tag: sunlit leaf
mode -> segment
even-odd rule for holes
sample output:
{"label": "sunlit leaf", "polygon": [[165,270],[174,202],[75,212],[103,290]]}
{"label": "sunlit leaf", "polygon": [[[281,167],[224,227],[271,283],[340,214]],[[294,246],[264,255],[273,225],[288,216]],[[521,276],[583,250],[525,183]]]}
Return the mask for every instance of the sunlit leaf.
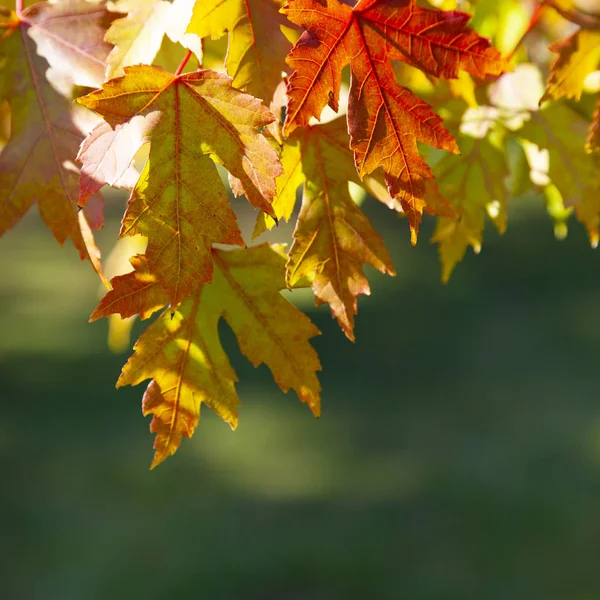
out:
{"label": "sunlit leaf", "polygon": [[113,128],[137,117],[160,111],[160,120],[150,133],[151,145],[149,158],[129,201],[122,225],[121,236],[141,234],[148,238],[147,257],[150,269],[159,279],[172,302],[175,306],[201,282],[210,282],[213,268],[210,250],[213,243],[244,245],[232,208],[213,161],[221,162],[241,183],[247,198],[256,207],[274,215],[270,202],[275,192],[275,179],[281,172],[281,166],[271,145],[258,130],[273,121],[274,117],[258,100],[232,88],[230,78],[207,70],[176,76],[150,66],[126,67],[126,76],[108,81],[100,90],[79,99],[81,103],[102,115]]}
{"label": "sunlit leaf", "polygon": [[[279,293],[285,287],[284,270],[285,255],[280,248],[264,244],[246,250],[214,251],[215,273],[211,285],[202,285],[173,312],[169,309],[143,333],[135,346],[135,352],[123,369],[117,386],[136,385],[147,379],[153,379],[144,397],[144,413],[154,415],[150,430],[156,432],[154,467],[176,451],[183,436],[190,438],[198,422],[201,403],[205,403],[233,427],[237,427],[239,402],[235,388],[237,378],[221,345],[218,332],[218,322],[223,317],[235,334],[242,352],[254,365],[267,364],[282,391],[294,390],[302,401],[307,403],[317,417],[320,412],[320,386],[316,374],[320,367],[318,357],[308,340],[319,333],[312,323]],[[118,296],[119,290],[108,294]]]}

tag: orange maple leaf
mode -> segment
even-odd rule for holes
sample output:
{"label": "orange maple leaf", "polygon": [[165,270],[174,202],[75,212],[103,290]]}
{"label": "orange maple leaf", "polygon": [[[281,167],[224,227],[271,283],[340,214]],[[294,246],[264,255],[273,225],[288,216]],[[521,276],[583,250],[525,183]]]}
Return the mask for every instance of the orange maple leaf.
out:
{"label": "orange maple leaf", "polygon": [[[363,271],[363,264],[369,264],[381,272],[394,276],[395,272],[387,248],[369,220],[350,195],[348,183],[362,184],[354,167],[344,118],[340,117],[331,122],[296,130],[284,144],[281,159],[286,173],[278,179],[278,193],[273,205],[279,218],[289,219],[295,202],[297,187],[303,183],[303,200],[287,262],[287,282],[291,288],[305,281],[311,281],[316,304],[329,303],[332,313],[349,339],[354,340],[354,317],[357,313],[357,297],[361,294],[370,295],[369,283]],[[269,218],[263,214],[259,216],[255,232],[256,236],[270,225]],[[386,194],[379,199],[391,208],[401,210],[400,205]]]}
{"label": "orange maple leaf", "polygon": [[354,8],[335,0],[290,0],[286,8],[288,19],[306,29],[288,57],[288,62],[294,70],[288,83],[289,107],[284,131],[289,134],[298,126],[306,126],[312,116],[318,118],[326,104],[337,111],[342,70],[349,63],[352,75],[348,109],[348,124],[358,172],[361,177],[382,166],[391,195],[399,199],[409,219],[412,244],[416,243],[419,224],[424,207],[425,180],[433,179],[433,174],[418,152],[417,141],[453,152],[458,151],[454,137],[443,128],[442,121],[426,103],[396,81],[390,60],[401,60],[435,77],[456,78],[461,69],[477,77],[500,74],[505,67],[505,62],[496,49],[466,26],[469,16],[456,10],[447,12],[420,8],[411,0],[360,0]]}

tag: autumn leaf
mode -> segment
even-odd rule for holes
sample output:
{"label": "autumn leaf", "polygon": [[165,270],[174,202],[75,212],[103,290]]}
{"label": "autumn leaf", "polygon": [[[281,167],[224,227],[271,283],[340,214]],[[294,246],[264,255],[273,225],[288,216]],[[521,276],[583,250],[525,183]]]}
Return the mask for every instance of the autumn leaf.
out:
{"label": "autumn leaf", "polygon": [[[47,79],[48,63],[39,53],[30,33],[27,12],[23,21],[6,22],[10,27],[0,31],[0,103],[6,99],[10,107],[11,119],[11,137],[0,156],[0,235],[15,226],[35,201],[43,220],[61,245],[70,238],[82,258],[89,258],[95,265],[97,252],[90,232],[82,232],[81,220],[77,210],[79,174],[74,162],[83,134],[73,118],[77,115],[70,103],[72,84],[53,69],[52,83]],[[97,197],[90,202],[90,221],[95,228],[102,224],[101,199]],[[49,21],[50,15],[44,11],[55,5],[44,5],[45,9],[33,7],[31,18],[35,20],[41,14]],[[65,19],[62,3],[56,20],[60,23]],[[66,98],[54,86],[59,85]]]}
{"label": "autumn leaf", "polygon": [[190,12],[194,0],[176,0],[172,3],[162,0],[120,0],[114,4],[114,11],[126,14],[114,22],[106,34],[105,40],[114,46],[107,60],[106,80],[124,74],[124,67],[139,64],[151,64],[160,50],[165,34],[174,42],[178,42],[201,56],[199,40],[191,40],[185,33],[185,27],[180,24],[185,21],[184,12]]}
{"label": "autumn leaf", "polygon": [[153,313],[162,308],[168,303],[168,296],[162,288],[158,279],[150,270],[145,255],[137,255],[131,256],[130,263],[134,270],[122,275],[115,276],[110,283],[112,289],[106,294],[90,317],[90,322],[114,314],[119,314],[123,319],[138,315],[143,319],[149,318]]}
{"label": "autumn leaf", "polygon": [[225,32],[229,31],[229,43],[226,61],[227,73],[232,77],[234,86],[268,102],[272,99],[276,88],[282,79],[282,72],[287,69],[285,59],[290,49],[291,45],[280,29],[281,25],[289,24],[279,10],[282,5],[282,0],[197,0],[191,21],[187,31],[195,34],[202,38],[209,36],[214,39],[221,37]]}
{"label": "autumn leaf", "polygon": [[[384,273],[395,275],[388,251],[366,216],[350,197],[348,181],[360,184],[349,148],[345,121],[343,117],[323,125],[313,126],[294,132],[283,147],[282,158],[284,173],[278,180],[278,194],[273,205],[279,217],[288,219],[293,209],[298,185],[303,184],[303,200],[287,262],[287,281],[290,288],[306,280],[311,281],[317,306],[326,302],[348,338],[354,340],[354,316],[357,312],[357,295],[370,293],[370,288],[363,271],[363,264],[368,264]],[[260,232],[267,217],[260,215],[255,233]],[[393,200],[388,197],[389,204],[393,205]]]}
{"label": "autumn leaf", "polygon": [[550,68],[550,73],[547,83],[547,88],[541,101],[549,99],[571,98],[579,100],[583,91],[583,87],[586,76],[597,68],[600,61],[600,30],[579,29],[566,38],[550,45],[549,49],[558,54]]}
{"label": "autumn leaf", "polygon": [[[214,278],[210,285],[201,285],[172,312],[169,308],[144,332],[136,344],[134,354],[125,366],[117,385],[136,385],[147,379],[152,379],[143,401],[144,414],[154,414],[150,430],[156,433],[154,467],[176,451],[183,436],[190,438],[198,422],[201,403],[205,403],[235,429],[238,422],[237,408],[240,403],[234,386],[237,378],[221,345],[218,333],[218,322],[223,317],[235,334],[242,352],[255,367],[266,363],[283,392],[293,388],[301,400],[307,403],[317,417],[320,412],[320,386],[316,374],[320,367],[318,357],[308,340],[319,333],[307,317],[286,300],[278,291],[285,288],[284,273],[285,254],[283,248],[263,244],[246,250],[213,250],[215,266]],[[131,311],[131,289],[138,289],[141,278],[150,275],[142,257],[136,257],[136,271],[113,281],[114,288],[103,302],[102,314],[115,310]],[[152,285],[145,290],[146,303]]]}
{"label": "autumn leaf", "polygon": [[105,121],[100,122],[82,143],[76,159],[82,163],[80,182],[79,205],[84,206],[90,196],[97,193],[106,184],[116,188],[133,189],[140,173],[132,166],[135,155],[143,144],[149,142],[149,133],[158,124],[159,114],[155,112],[145,116],[139,115],[134,117],[126,123],[117,125],[114,129]]}
{"label": "autumn leaf", "polygon": [[78,0],[56,0],[52,2],[39,2],[24,11],[22,21],[29,26],[29,35],[36,41],[37,53],[45,58],[52,68],[68,76],[73,83],[80,86],[97,87],[103,82],[106,65],[106,59],[112,47],[104,38],[107,30],[117,15],[108,11],[106,0],[89,0],[85,3]]}
{"label": "autumn leaf", "polygon": [[426,197],[428,204],[432,201],[448,201],[455,215],[449,214],[438,217],[435,231],[431,241],[438,243],[438,250],[442,265],[442,282],[447,283],[456,264],[462,260],[469,245],[478,254],[482,243],[486,211],[501,234],[506,230],[506,202],[507,192],[504,181],[508,173],[504,149],[498,149],[486,138],[477,139],[461,134],[457,139],[463,156],[445,155],[433,168],[437,181],[431,183]]}
{"label": "autumn leaf", "polygon": [[581,142],[586,135],[589,123],[578,113],[565,104],[556,103],[545,106],[540,112],[533,112],[530,119],[518,133],[523,138],[534,143],[539,147],[547,150],[549,154],[548,177],[562,195],[565,206],[573,206],[577,217],[586,227],[592,246],[596,247],[599,241],[600,207],[600,180],[598,176],[598,163],[595,155],[586,153]]}
{"label": "autumn leaf", "polygon": [[149,65],[125,68],[125,76],[109,81],[99,90],[79,99],[81,103],[102,115],[113,128],[129,121],[138,115],[147,116],[159,111],[158,123],[149,134],[151,145],[149,159],[131,196],[122,224],[120,236],[141,234],[148,238],[147,257],[151,271],[159,278],[172,303],[176,305],[201,282],[210,282],[213,270],[210,250],[213,243],[244,245],[237,221],[213,161],[219,161],[238,180],[251,204],[274,216],[270,202],[275,192],[275,179],[282,171],[276,152],[258,130],[275,119],[257,99],[233,89],[229,77],[207,70],[176,76]]}
{"label": "autumn leaf", "polygon": [[506,65],[496,49],[466,26],[468,15],[455,11],[445,12],[420,8],[411,0],[361,0],[353,9],[337,0],[290,0],[286,8],[288,19],[306,29],[288,57],[288,63],[294,70],[288,84],[289,105],[284,132],[289,134],[298,126],[307,126],[311,117],[319,118],[325,104],[337,111],[342,68],[349,63],[352,75],[348,108],[348,124],[358,172],[361,177],[382,166],[391,195],[399,198],[411,224],[411,242],[415,243],[424,206],[425,181],[433,178],[433,174],[418,152],[417,141],[456,153],[457,147],[454,138],[443,128],[441,120],[426,103],[396,82],[390,60],[401,60],[435,77],[456,78],[461,69],[477,77],[500,74]]}

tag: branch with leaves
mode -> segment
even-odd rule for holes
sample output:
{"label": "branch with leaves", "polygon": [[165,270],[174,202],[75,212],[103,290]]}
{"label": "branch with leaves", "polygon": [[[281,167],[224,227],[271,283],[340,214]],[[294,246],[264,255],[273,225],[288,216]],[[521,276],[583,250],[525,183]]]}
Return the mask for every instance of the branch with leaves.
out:
{"label": "branch with leaves", "polygon": [[[29,5],[0,3],[0,235],[15,226],[34,203],[60,245],[70,239],[82,259],[89,260],[109,289],[90,319],[148,317],[163,311],[141,336],[118,382],[119,387],[150,380],[143,399],[144,414],[153,416],[151,430],[156,433],[154,467],[177,450],[182,438],[193,435],[204,402],[234,428],[238,421],[237,378],[220,343],[217,326],[223,318],[235,332],[242,352],[255,366],[266,363],[283,392],[292,389],[317,417],[320,413],[319,359],[309,340],[320,332],[279,291],[311,286],[317,305],[326,303],[346,336],[353,341],[359,295],[370,294],[364,264],[394,276],[395,270],[382,239],[350,193],[349,182],[407,219],[413,246],[424,214],[438,218],[433,239],[439,246],[444,282],[469,248],[480,251],[487,216],[502,233],[507,227],[509,202],[530,190],[543,193],[561,234],[571,210],[587,228],[592,245],[597,245],[600,208],[600,81],[600,18],[568,0],[533,2],[460,2],[474,11],[474,19],[447,0],[443,10],[416,0],[181,0],[50,0]],[[131,270],[106,282],[92,232],[103,226],[103,186],[130,190],[119,237],[144,236],[146,249],[130,258]],[[302,198],[290,247],[244,240],[228,195],[243,196],[258,211],[253,239],[293,217],[298,189]],[[541,39],[556,56],[549,64],[539,49]],[[322,122],[325,109],[341,115]],[[228,172],[227,187],[218,169]]]}

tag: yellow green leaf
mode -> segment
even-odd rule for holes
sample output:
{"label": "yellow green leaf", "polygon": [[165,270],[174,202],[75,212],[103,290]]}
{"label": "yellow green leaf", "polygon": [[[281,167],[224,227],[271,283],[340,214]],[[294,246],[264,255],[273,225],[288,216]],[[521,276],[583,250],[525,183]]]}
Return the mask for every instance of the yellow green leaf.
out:
{"label": "yellow green leaf", "polygon": [[[277,179],[277,190],[272,205],[278,220],[289,220],[294,209],[298,187],[304,182],[305,178],[302,169],[302,155],[299,140],[294,136],[284,143],[280,156],[283,172]],[[258,216],[253,234],[254,238],[275,226],[277,220],[262,211]]]}
{"label": "yellow green leaf", "polygon": [[587,75],[597,68],[600,61],[600,31],[585,29],[579,29],[569,36],[550,45],[550,50],[558,54],[550,68],[550,74],[542,101],[548,99],[573,98],[579,100],[583,91],[584,81]]}
{"label": "yellow green leaf", "polygon": [[114,10],[119,13],[125,13],[125,16],[114,21],[106,35],[106,41],[114,46],[107,60],[106,79],[124,74],[124,67],[139,64],[151,64],[161,48],[165,34],[169,36],[171,41],[179,43],[195,52],[201,58],[200,41],[185,35],[186,15],[191,15],[192,0],[176,0],[172,3],[162,0],[120,0],[114,4]]}
{"label": "yellow green leaf", "polygon": [[506,229],[506,190],[504,180],[508,173],[505,154],[492,145],[486,138],[477,139],[459,134],[458,141],[462,156],[445,155],[433,168],[437,181],[429,185],[427,201],[441,201],[440,196],[448,201],[455,212],[456,216],[439,216],[431,242],[438,242],[438,250],[442,265],[442,279],[444,283],[448,281],[456,264],[462,260],[468,247],[472,247],[476,253],[480,251],[485,223],[486,212],[501,233]]}
{"label": "yellow green leaf", "polygon": [[586,153],[581,141],[586,135],[589,124],[585,118],[565,104],[554,103],[537,112],[533,112],[530,119],[519,132],[520,136],[534,143],[539,147],[548,151],[549,156],[548,169],[548,177],[562,195],[565,207],[572,206],[579,221],[585,225],[592,245],[597,246],[599,238],[600,187],[599,164],[596,155]]}
{"label": "yellow green leaf", "polygon": [[122,75],[124,67],[139,63],[144,64],[151,64],[160,48],[165,31],[165,27],[170,15],[170,3],[164,0],[122,0],[115,4],[115,11],[127,14],[113,23],[106,35],[106,41],[115,45],[107,59],[106,78],[108,79],[118,75]]}
{"label": "yellow green leaf", "polygon": [[289,23],[279,11],[283,3],[281,0],[197,0],[192,18],[187,31],[202,37],[220,38],[227,30],[230,34],[226,62],[227,73],[233,78],[233,85],[268,102],[273,97],[275,90],[282,79],[282,72],[287,70],[285,59],[292,46],[279,27]]}
{"label": "yellow green leaf", "polygon": [[235,389],[236,375],[221,345],[218,332],[219,319],[224,318],[237,337],[241,352],[256,366],[266,363],[283,392],[293,388],[300,399],[308,405],[317,417],[320,412],[320,386],[316,374],[321,368],[317,355],[308,340],[319,333],[307,317],[286,300],[279,292],[285,287],[284,272],[285,255],[282,248],[264,244],[245,250],[213,250],[215,266],[214,278],[210,285],[199,285],[195,293],[185,299],[175,311],[167,310],[142,335],[135,346],[135,352],[124,368],[117,385],[136,385],[147,379],[152,379],[144,398],[143,406],[144,414],[154,414],[151,430],[156,432],[154,467],[176,451],[183,436],[190,438],[198,422],[201,403],[205,403],[235,429],[237,425],[239,400]]}
{"label": "yellow green leaf", "polygon": [[234,212],[213,161],[221,163],[239,181],[248,199],[254,206],[274,215],[270,202],[275,192],[275,179],[282,172],[277,154],[259,130],[275,119],[259,100],[233,89],[229,77],[206,70],[175,76],[155,67],[140,66],[125,68],[126,75],[106,82],[102,89],[80,98],[79,102],[101,114],[113,128],[139,115],[160,114],[157,125],[147,135],[151,141],[149,158],[129,201],[122,223],[121,236],[141,234],[148,238],[147,257],[150,269],[159,279],[171,302],[176,305],[201,282],[210,282],[213,270],[210,250],[213,243],[244,245]]}

